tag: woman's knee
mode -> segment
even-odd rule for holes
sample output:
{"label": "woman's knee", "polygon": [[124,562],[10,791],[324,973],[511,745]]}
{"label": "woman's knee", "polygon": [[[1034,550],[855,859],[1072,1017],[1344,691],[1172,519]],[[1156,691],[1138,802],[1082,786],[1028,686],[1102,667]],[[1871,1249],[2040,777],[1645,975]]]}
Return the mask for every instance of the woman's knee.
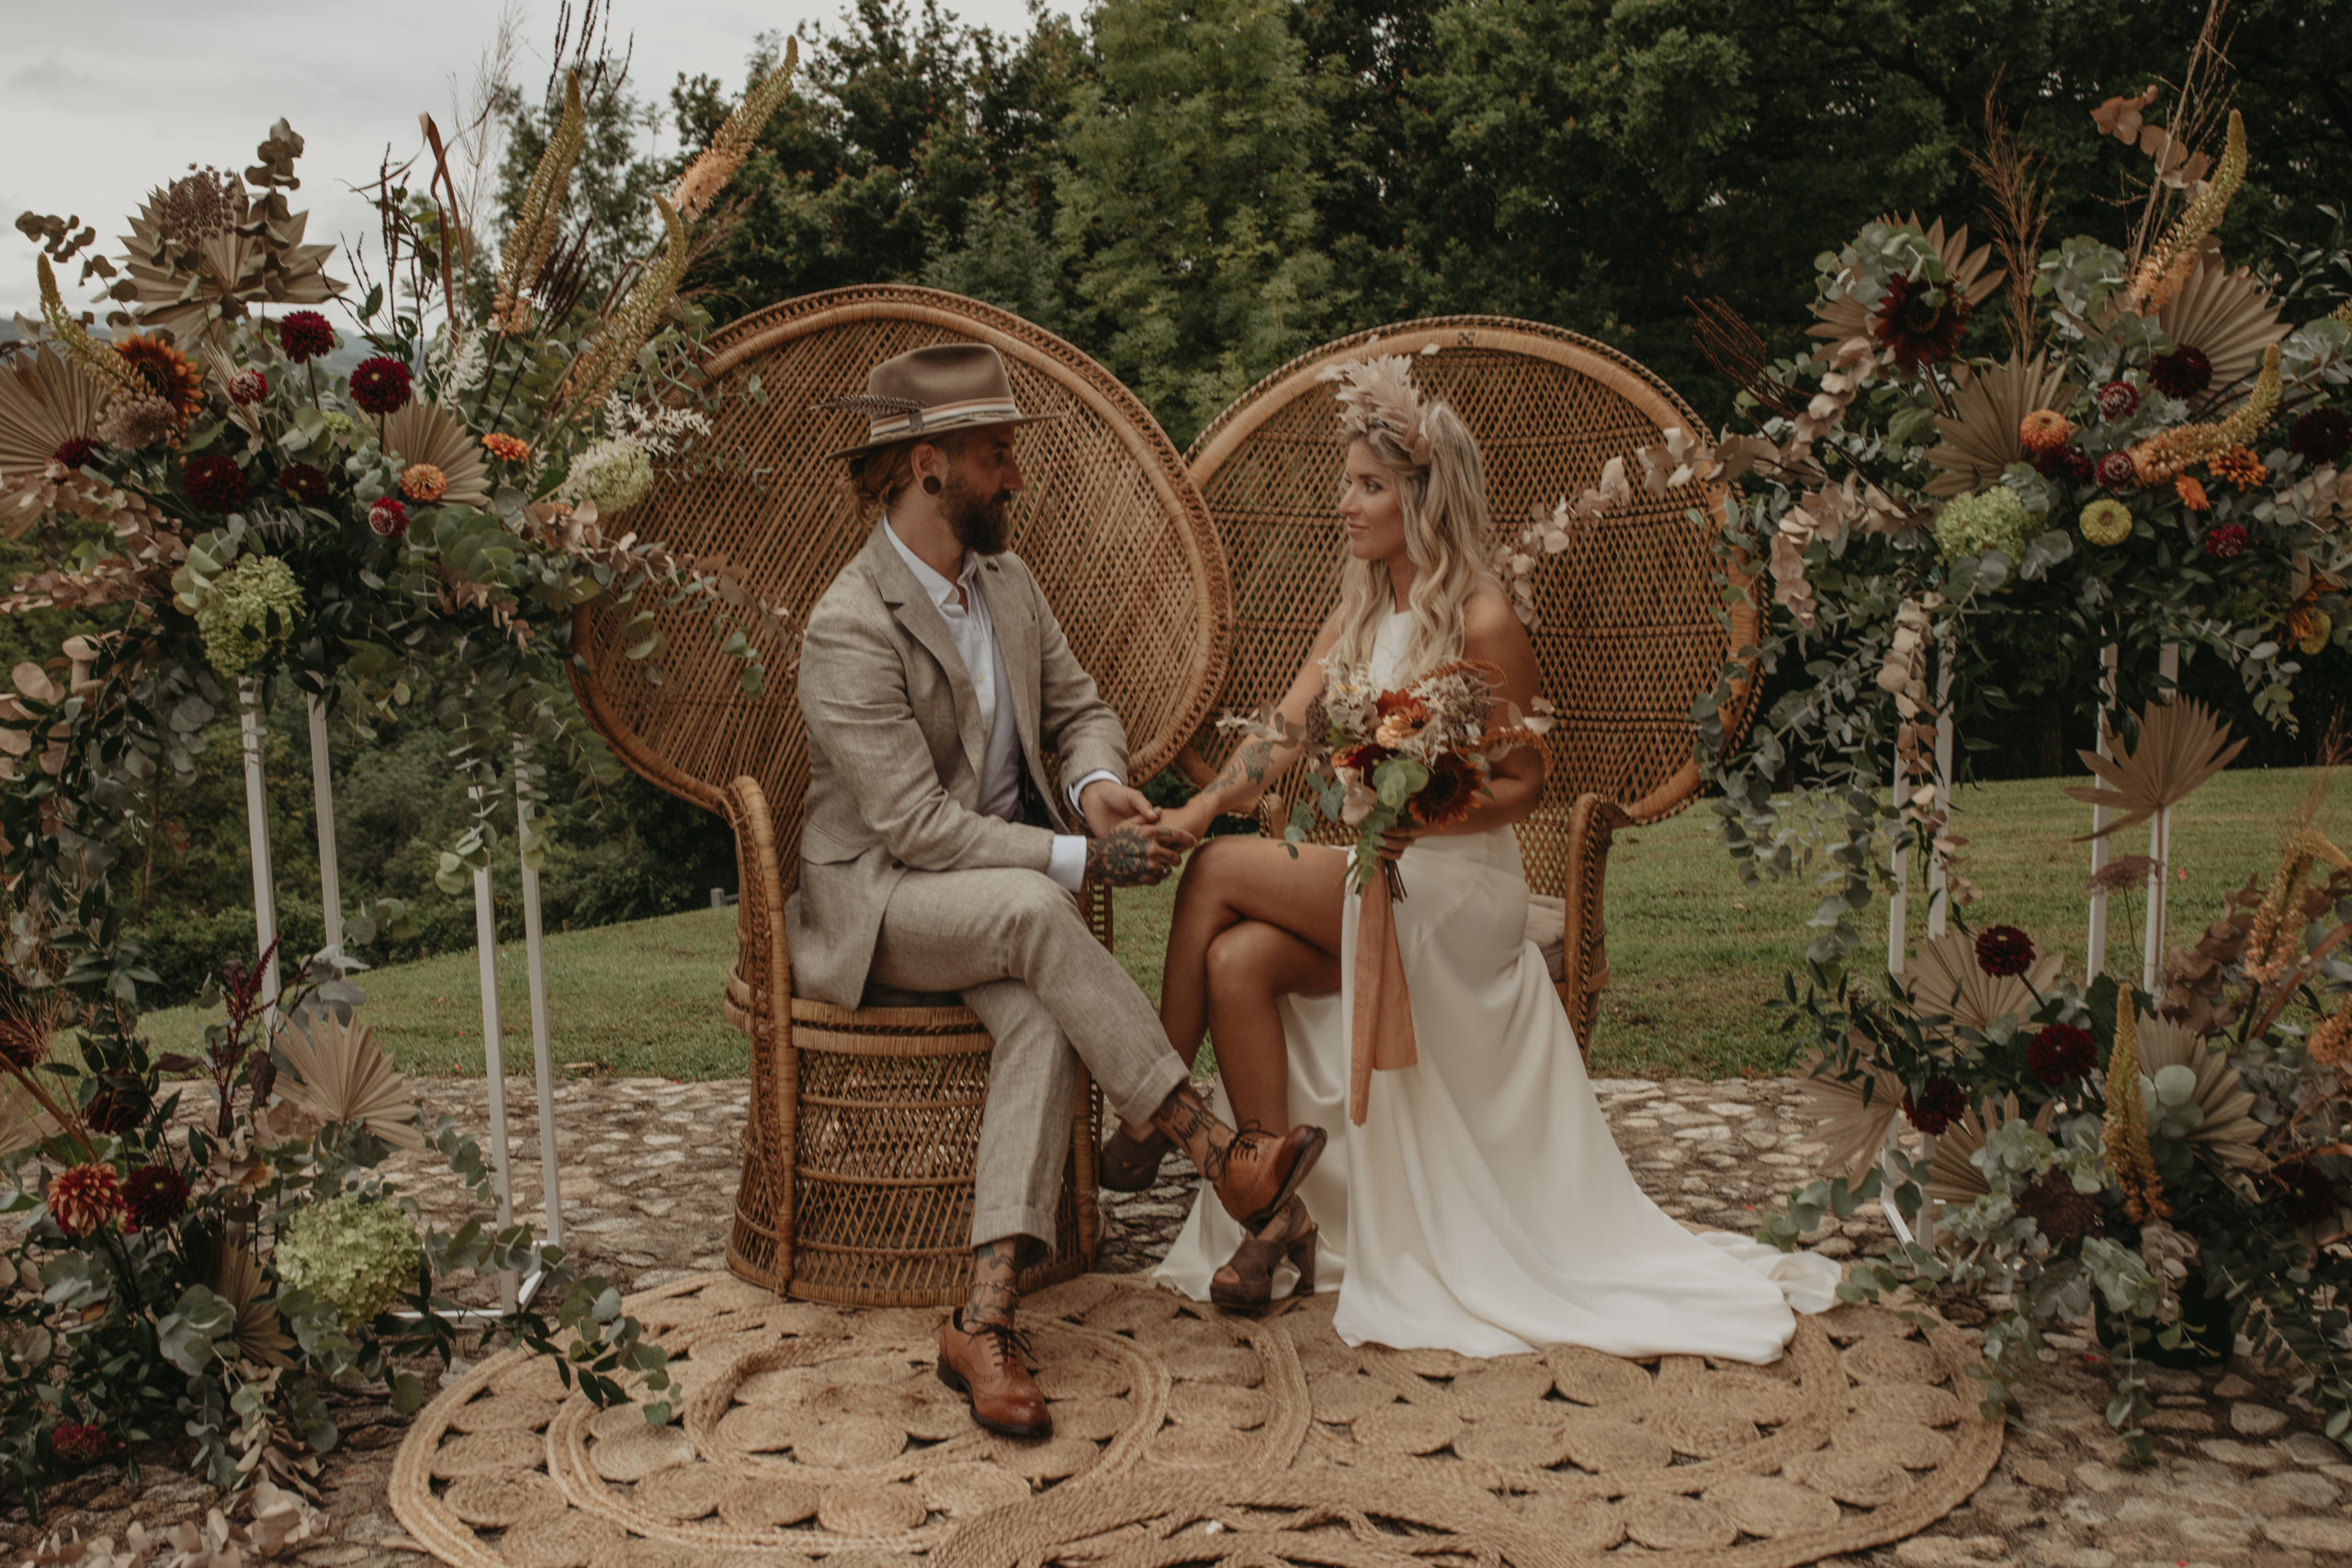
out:
{"label": "woman's knee", "polygon": [[1204,957],[1210,992],[1215,998],[1260,997],[1271,994],[1282,933],[1262,922],[1244,920],[1226,929],[1211,941]]}

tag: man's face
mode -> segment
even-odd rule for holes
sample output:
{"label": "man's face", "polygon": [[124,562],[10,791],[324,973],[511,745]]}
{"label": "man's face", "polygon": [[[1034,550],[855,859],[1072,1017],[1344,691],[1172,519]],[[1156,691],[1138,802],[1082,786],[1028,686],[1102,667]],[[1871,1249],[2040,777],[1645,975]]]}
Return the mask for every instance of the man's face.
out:
{"label": "man's face", "polygon": [[968,436],[959,456],[951,458],[940,502],[944,514],[962,547],[977,555],[992,556],[1007,549],[1011,528],[1008,502],[1023,488],[1023,477],[1012,446],[1013,426],[986,426]]}

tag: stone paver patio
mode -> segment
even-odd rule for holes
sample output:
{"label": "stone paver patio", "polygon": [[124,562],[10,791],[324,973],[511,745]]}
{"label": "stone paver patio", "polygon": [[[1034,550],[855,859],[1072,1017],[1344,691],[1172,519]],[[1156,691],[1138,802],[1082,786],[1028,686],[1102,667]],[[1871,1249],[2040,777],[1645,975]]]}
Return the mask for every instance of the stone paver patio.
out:
{"label": "stone paver patio", "polygon": [[[2317,1414],[2249,1361],[2203,1373],[2154,1371],[2156,1464],[2135,1472],[2119,1469],[2104,1416],[2106,1384],[2092,1345],[2061,1335],[1996,1473],[1971,1501],[1919,1537],[1845,1562],[1923,1568],[2012,1563],[2063,1568],[2181,1568],[2181,1564],[2282,1568],[2352,1563],[2352,1461],[2319,1434]],[[629,1292],[722,1267],[745,1116],[745,1083],[624,1079],[564,1083],[556,1091],[568,1243],[574,1254]],[[1699,1224],[1745,1232],[1809,1171],[1815,1157],[1789,1079],[1598,1081],[1595,1089],[1637,1179],[1668,1213]],[[419,1549],[401,1533],[386,1503],[388,1473],[406,1423],[362,1402],[339,1410],[346,1440],[326,1463],[325,1498],[334,1528],[294,1559],[315,1568],[420,1568]],[[50,1529],[118,1535],[135,1518],[153,1529],[202,1514],[210,1492],[187,1474],[152,1469],[136,1495],[110,1471],[58,1487],[38,1529],[18,1507],[6,1517],[9,1545],[21,1557]],[[1147,1267],[1170,1240],[1192,1199],[1190,1170],[1113,1208],[1101,1268],[1120,1272]],[[536,1215],[540,1205],[535,1098],[526,1079],[508,1084],[517,1209]],[[487,1123],[481,1080],[422,1080],[428,1117],[448,1112],[477,1133]],[[461,1212],[456,1179],[403,1156],[401,1184],[445,1224]],[[1874,1211],[1826,1229],[1812,1244],[1835,1257],[1878,1250],[1889,1235]]]}

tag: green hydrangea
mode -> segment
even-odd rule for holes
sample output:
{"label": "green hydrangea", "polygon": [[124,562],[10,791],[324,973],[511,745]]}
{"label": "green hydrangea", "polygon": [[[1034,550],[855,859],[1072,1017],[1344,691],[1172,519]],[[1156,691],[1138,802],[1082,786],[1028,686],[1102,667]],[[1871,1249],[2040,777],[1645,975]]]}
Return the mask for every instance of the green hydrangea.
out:
{"label": "green hydrangea", "polygon": [[350,415],[339,411],[329,411],[322,415],[325,427],[338,442],[348,443],[356,426]]}
{"label": "green hydrangea", "polygon": [[621,439],[597,442],[582,451],[571,466],[565,489],[576,496],[593,499],[601,513],[618,513],[641,501],[653,483],[654,476],[648,450],[635,441]]}
{"label": "green hydrangea", "polygon": [[222,675],[235,677],[276,657],[285,648],[304,599],[288,564],[275,556],[246,556],[213,582],[195,615],[211,664]]}
{"label": "green hydrangea", "polygon": [[421,1241],[407,1214],[388,1203],[366,1201],[346,1192],[298,1213],[281,1232],[274,1255],[279,1276],[286,1285],[307,1291],[334,1306],[345,1329],[374,1319],[415,1282],[423,1255]]}
{"label": "green hydrangea", "polygon": [[1942,558],[1947,561],[1998,549],[2014,560],[2021,558],[2027,541],[2041,530],[2016,493],[2006,486],[1996,486],[1982,493],[1956,498],[1947,503],[1935,523],[1935,534]]}

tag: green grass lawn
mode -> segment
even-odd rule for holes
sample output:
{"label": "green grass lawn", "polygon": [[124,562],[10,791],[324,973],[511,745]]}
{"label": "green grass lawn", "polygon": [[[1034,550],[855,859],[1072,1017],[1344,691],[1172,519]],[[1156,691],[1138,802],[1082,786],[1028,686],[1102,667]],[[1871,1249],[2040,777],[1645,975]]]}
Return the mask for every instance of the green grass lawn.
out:
{"label": "green grass lawn", "polygon": [[[1702,801],[1676,819],[1621,836],[1610,859],[1607,908],[1612,982],[1602,1001],[1591,1064],[1597,1075],[1718,1077],[1781,1066],[1790,1044],[1763,1004],[1780,993],[1783,972],[1798,964],[1810,934],[1802,924],[1820,897],[1807,883],[1741,886]],[[703,910],[549,938],[548,964],[554,1059],[572,1072],[694,1078],[746,1072],[746,1045],[720,1019],[718,1000],[735,949],[733,911]],[[2058,782],[2029,781],[1963,789],[1954,812],[1969,876],[1984,893],[1968,913],[1973,924],[2016,923],[2079,963],[2084,944],[2087,848],[2070,840],[2087,829],[2088,810],[2065,798]],[[2174,940],[2211,919],[2222,894],[2253,874],[2267,878],[2283,834],[2314,782],[2311,771],[2245,771],[2216,777],[2184,808],[2175,827]],[[462,953],[361,976],[378,1035],[405,1071],[425,1075],[480,1074],[484,1064],[475,957]],[[1172,885],[1118,894],[1119,955],[1146,992],[1155,998]],[[501,1001],[509,1071],[528,1070],[531,1032],[520,944],[500,950]],[[161,1049],[187,1048],[205,1021],[194,1008],[153,1015],[149,1033]],[[2110,964],[2136,963],[2137,933],[2117,910]],[[1865,935],[1883,938],[1883,904],[1864,914]],[[2132,830],[2117,852],[2144,851],[2145,829]],[[1924,921],[1924,897],[1913,899],[1914,935]],[[2321,820],[2342,820],[2340,804],[2331,799]]]}

